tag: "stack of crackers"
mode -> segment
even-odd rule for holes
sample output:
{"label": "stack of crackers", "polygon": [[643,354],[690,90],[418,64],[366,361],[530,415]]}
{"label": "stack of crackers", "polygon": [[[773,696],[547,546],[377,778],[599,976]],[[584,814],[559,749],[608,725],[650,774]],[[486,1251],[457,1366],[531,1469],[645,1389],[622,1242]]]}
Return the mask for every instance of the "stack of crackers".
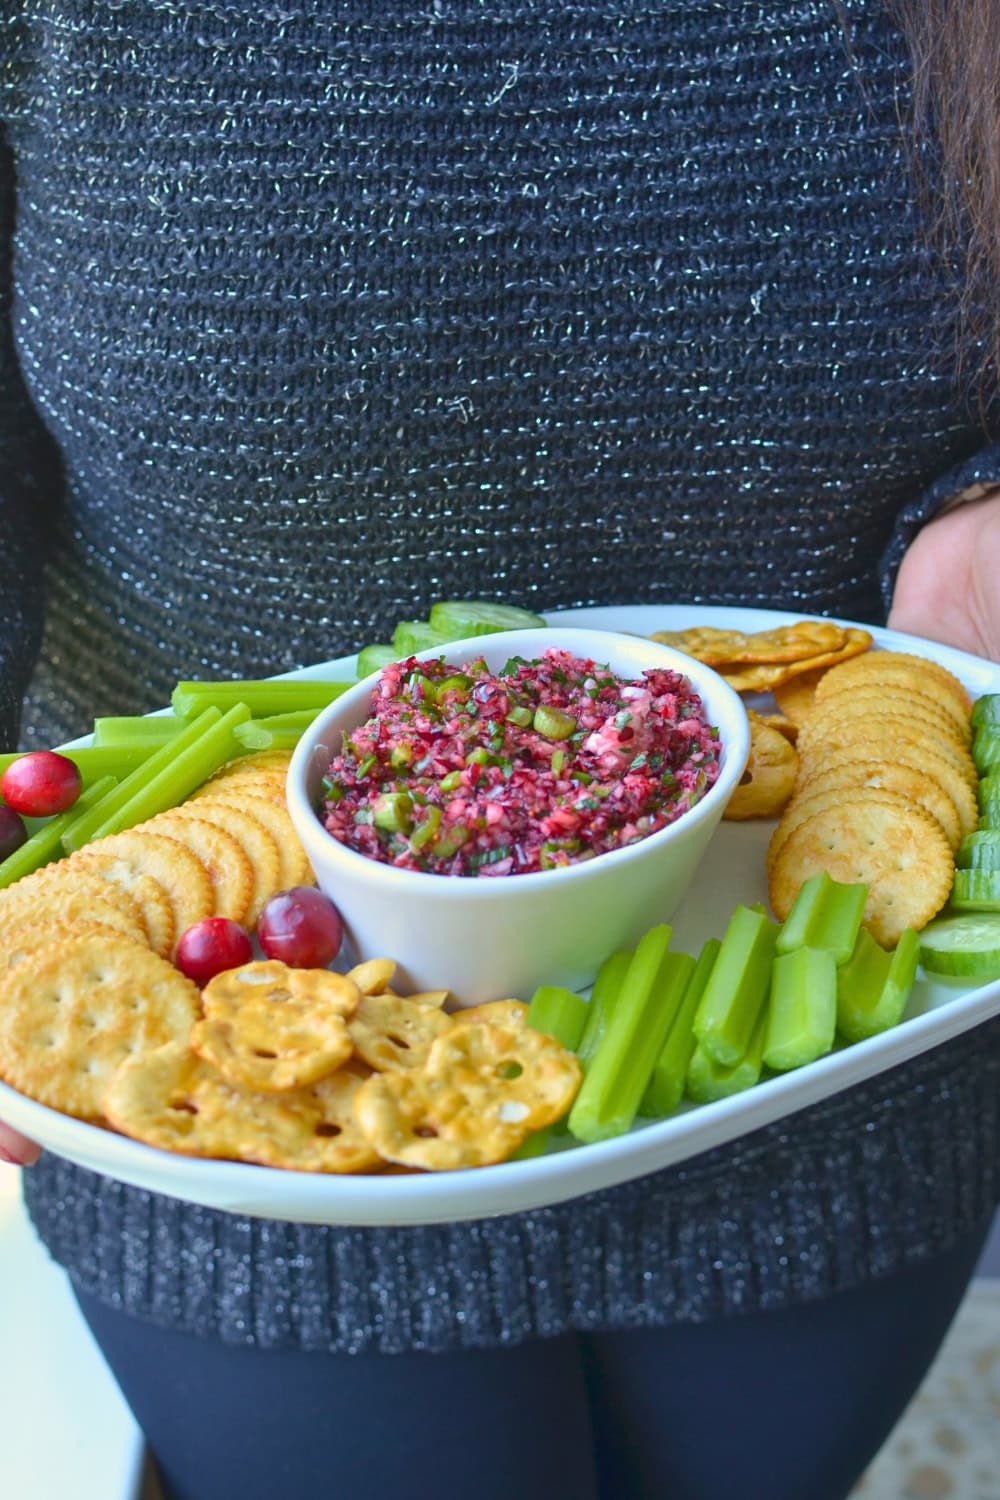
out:
{"label": "stack of crackers", "polygon": [[963,836],[977,827],[976,772],[971,755],[970,697],[958,679],[940,664],[907,653],[875,651],[829,670],[816,684],[812,702],[801,714],[798,773],[791,798],[770,841],[768,856],[769,895],[776,917],[784,919],[803,880],[823,868],[836,880],[869,884],[865,923],[879,943],[892,947],[905,927],[920,929],[946,904],[954,876],[954,855]]}
{"label": "stack of crackers", "polygon": [[726,811],[726,818],[779,817],[767,859],[770,901],[776,917],[784,920],[804,879],[824,868],[837,881],[866,883],[870,890],[865,922],[877,941],[892,947],[905,927],[922,928],[946,903],[954,876],[954,855],[963,836],[977,827],[976,772],[971,756],[970,698],[960,680],[938,663],[910,653],[874,650],[869,632],[817,619],[749,634],[699,627],[654,636],[712,666],[740,693],[771,693],[775,712],[750,710],[751,747],[747,770]]}

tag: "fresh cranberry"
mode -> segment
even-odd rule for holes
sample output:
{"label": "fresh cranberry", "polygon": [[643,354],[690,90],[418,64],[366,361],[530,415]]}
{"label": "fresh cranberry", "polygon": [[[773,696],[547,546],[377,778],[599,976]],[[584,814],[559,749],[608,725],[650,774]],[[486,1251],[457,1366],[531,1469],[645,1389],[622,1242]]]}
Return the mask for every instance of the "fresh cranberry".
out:
{"label": "fresh cranberry", "polygon": [[24,843],[28,836],[26,827],[20,815],[5,804],[0,804],[0,862],[4,861]]}
{"label": "fresh cranberry", "polygon": [[0,781],[0,793],[7,805],[17,813],[30,817],[43,817],[64,811],[76,802],[82,787],[82,779],[78,768],[72,760],[57,752],[45,750],[29,752],[20,756],[8,766]]}
{"label": "fresh cranberry", "polygon": [[176,966],[199,987],[206,985],[215,975],[250,962],[253,957],[253,948],[250,936],[240,924],[231,919],[223,917],[211,917],[195,923],[183,933],[177,945],[175,956]]}
{"label": "fresh cranberry", "polygon": [[280,960],[295,968],[325,967],[337,956],[343,940],[344,932],[342,919],[335,905],[315,887],[297,886],[276,894],[265,904],[257,924],[257,936],[262,950],[268,958]]}

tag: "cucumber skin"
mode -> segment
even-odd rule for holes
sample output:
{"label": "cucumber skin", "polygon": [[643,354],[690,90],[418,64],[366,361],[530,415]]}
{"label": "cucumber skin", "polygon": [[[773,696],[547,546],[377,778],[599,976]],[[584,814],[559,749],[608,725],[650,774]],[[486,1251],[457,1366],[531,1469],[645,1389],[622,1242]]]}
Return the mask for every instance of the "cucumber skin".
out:
{"label": "cucumber skin", "polygon": [[469,599],[441,601],[432,606],[429,617],[430,626],[453,640],[523,628],[543,628],[546,624],[545,618],[531,611],[515,606],[500,604],[494,601]]}
{"label": "cucumber skin", "polygon": [[980,727],[974,735],[971,751],[974,764],[979,777],[984,777],[1000,769],[1000,724]]}
{"label": "cucumber skin", "polygon": [[1000,912],[1000,871],[959,869],[955,873],[951,897],[951,905],[956,912]]}
{"label": "cucumber skin", "polygon": [[1000,772],[995,772],[980,778],[977,790],[977,797],[980,814],[979,825],[980,830],[1000,829]]}
{"label": "cucumber skin", "polygon": [[398,622],[394,631],[392,645],[398,659],[406,658],[418,652],[446,645],[449,638],[424,621],[407,620]]}
{"label": "cucumber skin", "polygon": [[956,856],[956,864],[959,869],[964,869],[1000,872],[1000,829],[987,829],[971,833],[963,838]]}
{"label": "cucumber skin", "polygon": [[984,981],[1000,977],[1000,914],[988,913],[980,915],[961,913],[956,915],[937,919],[924,928],[920,935],[919,960],[926,973],[951,977],[974,978]]}
{"label": "cucumber skin", "polygon": [[971,713],[971,725],[976,729],[986,727],[1000,729],[1000,693],[982,695],[974,704]]}
{"label": "cucumber skin", "polygon": [[391,643],[372,643],[362,649],[358,654],[356,672],[359,680],[381,670],[386,666],[399,659],[398,654]]}

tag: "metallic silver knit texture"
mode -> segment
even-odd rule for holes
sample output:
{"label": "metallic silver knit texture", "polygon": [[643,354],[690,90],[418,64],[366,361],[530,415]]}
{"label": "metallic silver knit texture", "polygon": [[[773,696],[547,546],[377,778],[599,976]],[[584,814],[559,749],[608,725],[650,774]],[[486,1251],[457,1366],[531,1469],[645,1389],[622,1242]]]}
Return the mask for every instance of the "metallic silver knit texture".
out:
{"label": "metallic silver knit texture", "polygon": [[[93,716],[158,706],[179,676],[264,674],[351,651],[444,596],[486,595],[545,609],[586,603],[684,601],[773,606],[873,619],[881,613],[879,570],[964,476],[1000,477],[955,371],[951,290],[924,240],[906,172],[906,57],[877,0],[834,0],[355,0],[238,5],[225,0],[21,0],[0,18],[0,309],[11,325],[0,341],[0,718],[9,727],[36,657],[44,564],[50,600],[42,655],[27,696],[25,744],[47,743],[87,729]],[[746,1141],[610,1192],[526,1216],[425,1229],[327,1230],[236,1219],[138,1192],[48,1158],[25,1177],[30,1207],[47,1244],[83,1286],[138,1315],[245,1343],[359,1350],[484,1346],[562,1330],[698,1319],[821,1296],[926,1256],[987,1215],[996,1198],[1000,1037],[995,1024]]]}
{"label": "metallic silver knit texture", "polygon": [[30,742],[85,730],[94,714],[156,705],[180,675],[258,673],[328,658],[375,638],[442,595],[478,592],[543,607],[639,599],[777,605],[870,618],[880,611],[876,568],[900,507],[983,442],[948,374],[954,331],[911,204],[899,119],[907,90],[904,57],[875,0],[854,0],[847,43],[831,0],[589,0],[583,4],[441,0],[425,7],[361,0],[334,5],[124,4],[96,9],[82,0],[23,0],[6,29],[1,106],[18,173],[14,328],[26,387],[64,455],[67,508],[50,552],[52,598],[44,658],[26,710]]}

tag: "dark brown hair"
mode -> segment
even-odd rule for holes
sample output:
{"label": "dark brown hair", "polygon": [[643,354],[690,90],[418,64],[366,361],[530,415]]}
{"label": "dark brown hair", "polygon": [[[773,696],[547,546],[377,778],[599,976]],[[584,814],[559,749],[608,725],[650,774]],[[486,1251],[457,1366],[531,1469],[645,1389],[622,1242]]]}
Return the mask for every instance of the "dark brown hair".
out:
{"label": "dark brown hair", "polygon": [[908,41],[913,66],[912,117],[908,123],[914,167],[939,252],[958,270],[961,286],[959,312],[960,360],[968,375],[974,377],[981,407],[996,414],[1000,369],[1000,5],[997,0],[886,0],[887,8]]}

